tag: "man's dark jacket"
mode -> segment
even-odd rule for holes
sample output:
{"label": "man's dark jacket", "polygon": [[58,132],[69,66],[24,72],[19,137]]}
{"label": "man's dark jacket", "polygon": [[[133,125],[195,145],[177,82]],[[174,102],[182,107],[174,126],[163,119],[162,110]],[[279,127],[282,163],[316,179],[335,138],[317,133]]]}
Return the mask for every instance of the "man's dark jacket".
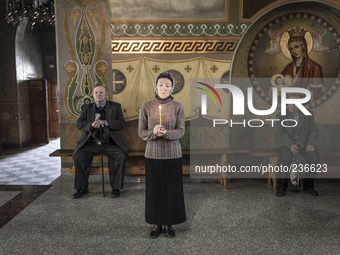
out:
{"label": "man's dark jacket", "polygon": [[[298,133],[299,139],[304,147],[308,145],[313,145],[315,148],[319,135],[319,131],[317,126],[315,122],[313,112],[309,110],[312,115],[305,115],[299,110],[299,119],[297,127],[283,127],[281,124],[282,121],[288,119],[294,119],[293,115],[287,108],[287,115],[283,117],[280,113],[276,115],[276,119],[278,119],[281,121],[276,123],[276,128],[277,148],[284,146],[290,147],[294,142],[293,140],[294,130],[297,129]],[[294,125],[296,123],[292,121],[285,121],[284,124],[290,126]]]}
{"label": "man's dark jacket", "polygon": [[[106,120],[109,126],[110,134],[112,139],[116,144],[120,148],[127,154],[128,150],[124,139],[121,132],[125,125],[125,121],[122,113],[121,104],[109,101],[106,101],[105,112],[106,116]],[[82,107],[81,115],[77,121],[77,129],[83,132],[80,139],[77,144],[74,152],[73,157],[77,152],[88,140],[92,134],[91,125],[95,120],[96,106],[95,102],[87,105],[85,103]]]}

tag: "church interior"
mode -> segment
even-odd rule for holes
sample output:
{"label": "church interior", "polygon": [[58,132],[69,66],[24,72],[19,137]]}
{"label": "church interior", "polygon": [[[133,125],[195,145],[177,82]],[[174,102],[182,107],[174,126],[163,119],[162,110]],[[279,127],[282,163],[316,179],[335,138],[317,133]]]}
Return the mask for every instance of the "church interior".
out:
{"label": "church interior", "polygon": [[[338,254],[339,247],[340,207],[338,199],[340,192],[340,114],[340,0],[213,0],[209,1],[111,0],[0,0],[0,212],[0,249],[2,254],[271,254]],[[144,221],[145,193],[145,142],[138,136],[138,122],[141,106],[155,97],[154,82],[162,71],[170,72],[175,81],[172,97],[183,105],[185,113],[185,135],[179,140],[183,154],[183,178],[187,222],[176,226],[176,238],[170,239],[164,235],[152,240],[149,235],[150,225]],[[122,133],[129,151],[125,168],[124,188],[118,200],[109,197],[108,159],[104,157],[103,177],[101,157],[94,157],[90,178],[90,194],[80,199],[72,199],[75,169],[72,154],[82,134],[76,127],[83,105],[95,102],[92,92],[97,83],[103,85],[108,92],[107,100],[121,104],[125,127]],[[278,165],[276,126],[287,124],[278,122],[277,116],[285,106],[285,89],[292,91],[297,87],[310,91],[310,98],[301,106],[312,113],[319,131],[316,147],[320,156],[320,168],[315,178],[315,188],[320,195],[312,196],[299,187],[289,186],[283,198],[276,195],[277,177],[274,171],[263,172],[263,167]],[[219,164],[238,169],[233,173],[195,174],[195,166]],[[302,64],[298,60],[299,56],[290,45],[291,37],[300,37],[303,50]],[[104,177],[106,197],[102,193],[102,178]],[[250,171],[239,175],[242,168]],[[299,156],[299,161],[305,164],[305,159]],[[203,97],[207,100],[203,111]]]}

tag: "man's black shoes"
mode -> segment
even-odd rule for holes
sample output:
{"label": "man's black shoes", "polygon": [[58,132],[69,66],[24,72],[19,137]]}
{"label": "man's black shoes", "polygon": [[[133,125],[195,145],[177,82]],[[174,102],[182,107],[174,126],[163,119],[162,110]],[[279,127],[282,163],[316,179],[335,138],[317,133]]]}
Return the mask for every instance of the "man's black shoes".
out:
{"label": "man's black shoes", "polygon": [[89,193],[89,190],[87,189],[81,190],[83,189],[78,189],[77,192],[72,195],[72,198],[76,199],[80,198],[85,195]]}
{"label": "man's black shoes", "polygon": [[[313,196],[318,196],[318,192],[315,191],[313,187],[304,187],[303,190],[305,191],[309,194]],[[281,197],[285,195],[285,190],[283,189],[277,189],[277,193],[276,191],[277,196]]]}
{"label": "man's black shoes", "polygon": [[277,193],[276,191],[277,196],[280,196],[281,197],[285,195],[285,190],[283,189],[277,189]]}
{"label": "man's black shoes", "polygon": [[111,198],[118,198],[120,196],[120,192],[119,189],[113,189],[111,193]]}
{"label": "man's black shoes", "polygon": [[318,196],[318,192],[315,191],[313,187],[306,187],[304,186],[303,190],[310,194],[310,195],[314,196]]}

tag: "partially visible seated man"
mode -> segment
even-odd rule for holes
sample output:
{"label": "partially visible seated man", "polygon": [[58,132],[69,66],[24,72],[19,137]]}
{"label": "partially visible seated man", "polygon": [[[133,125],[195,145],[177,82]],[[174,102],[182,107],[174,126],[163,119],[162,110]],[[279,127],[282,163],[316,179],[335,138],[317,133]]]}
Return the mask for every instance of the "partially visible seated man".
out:
{"label": "partially visible seated man", "polygon": [[[126,157],[128,150],[121,132],[125,125],[125,122],[120,104],[106,100],[107,96],[107,92],[105,86],[101,85],[96,85],[92,93],[96,103],[84,104],[81,109],[81,114],[77,122],[77,129],[83,132],[79,141],[76,146],[73,156],[75,169],[75,178],[74,187],[78,191],[71,196],[76,199],[81,197],[89,193],[88,188],[89,184],[88,180],[91,169],[94,155],[101,153],[101,141],[103,141],[103,153],[108,156],[108,161],[110,184],[112,189],[111,198],[118,198],[120,195],[120,189],[123,189]],[[102,128],[102,139],[100,136],[100,128]]]}
{"label": "partially visible seated man", "polygon": [[[319,131],[314,119],[313,112],[310,111],[312,115],[304,115],[295,104],[288,104],[288,107],[286,116],[277,113],[276,119],[281,119],[276,123],[281,123],[282,120],[287,119],[294,119],[297,121],[298,125],[294,127],[284,127],[280,124],[276,124],[276,129],[277,147],[280,154],[279,156],[278,165],[287,166],[289,168],[293,161],[293,156],[299,153],[306,158],[308,164],[314,164],[316,165],[320,163],[320,158],[316,148],[316,143],[319,136]],[[303,190],[316,197],[318,194],[314,189],[314,180],[316,172],[308,172],[305,176],[303,187]],[[288,185],[288,179],[289,173],[281,172],[278,179],[277,196],[284,196],[286,190]],[[293,93],[295,94],[290,94],[288,98],[293,99],[301,98],[299,94]],[[292,125],[295,123],[288,124],[288,120],[285,125]]]}

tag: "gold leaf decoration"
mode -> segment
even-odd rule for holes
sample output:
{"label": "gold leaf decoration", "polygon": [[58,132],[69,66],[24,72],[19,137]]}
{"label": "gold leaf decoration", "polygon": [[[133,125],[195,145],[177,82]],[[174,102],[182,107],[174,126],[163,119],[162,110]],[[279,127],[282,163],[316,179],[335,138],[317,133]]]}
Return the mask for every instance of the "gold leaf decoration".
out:
{"label": "gold leaf decoration", "polygon": [[92,16],[92,20],[96,27],[98,27],[98,14],[97,10],[93,10],[90,14]]}
{"label": "gold leaf decoration", "polygon": [[79,14],[77,10],[72,10],[71,15],[71,17],[73,21],[73,25],[75,26],[77,21],[77,16],[78,18]]}

